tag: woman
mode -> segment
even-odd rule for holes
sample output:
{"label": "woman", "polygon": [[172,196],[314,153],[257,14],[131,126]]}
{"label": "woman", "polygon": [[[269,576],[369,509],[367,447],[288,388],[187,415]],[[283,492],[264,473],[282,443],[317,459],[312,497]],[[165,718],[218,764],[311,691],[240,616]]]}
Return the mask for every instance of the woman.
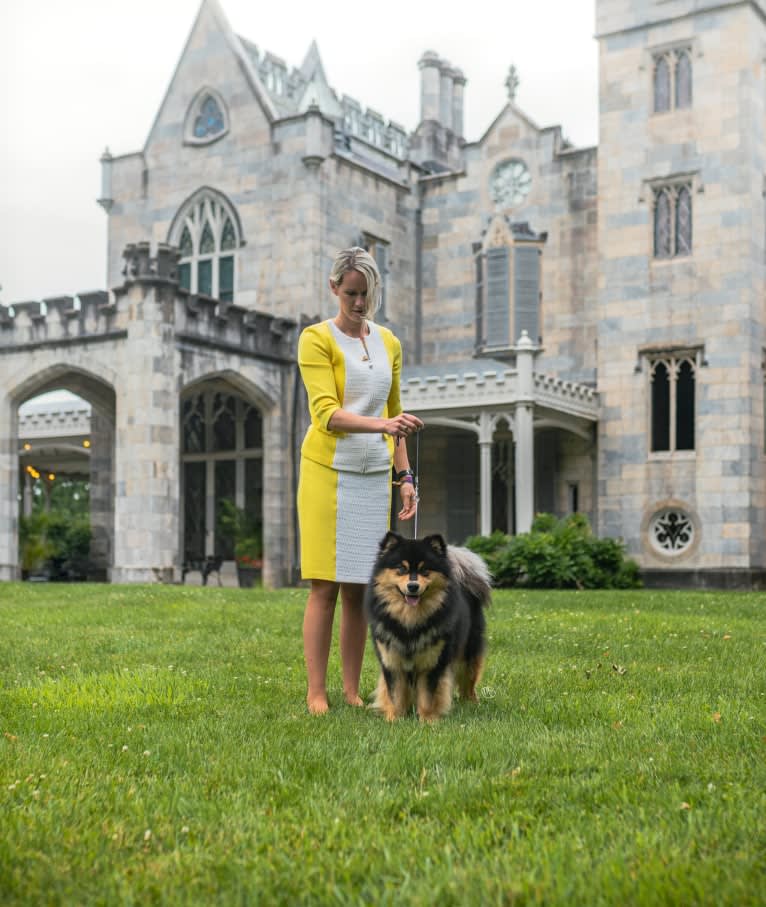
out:
{"label": "woman", "polygon": [[397,518],[408,521],[415,515],[417,503],[404,439],[424,426],[419,417],[400,411],[401,345],[392,332],[368,320],[380,303],[380,276],[373,258],[363,248],[355,247],[337,254],[328,283],[339,304],[336,317],[304,329],[299,340],[298,359],[309,402],[311,424],[303,441],[298,496],[302,577],[311,581],[303,627],[304,651],[308,678],[307,707],[313,715],[328,711],[326,677],[335,606],[340,588],[342,605],[340,640],[344,695],[347,703],[360,706],[359,681],[366,639],[366,624],[362,608],[364,589],[372,570],[378,546],[389,525],[392,460],[399,484],[402,506]]}

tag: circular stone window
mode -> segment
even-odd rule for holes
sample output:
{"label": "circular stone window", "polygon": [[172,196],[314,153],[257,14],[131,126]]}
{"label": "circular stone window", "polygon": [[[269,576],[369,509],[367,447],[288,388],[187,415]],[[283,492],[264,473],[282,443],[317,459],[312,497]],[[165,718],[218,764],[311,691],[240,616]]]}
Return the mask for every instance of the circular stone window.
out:
{"label": "circular stone window", "polygon": [[532,178],[524,162],[516,158],[499,163],[493,170],[489,183],[490,193],[494,202],[500,207],[511,207],[522,203],[531,189]]}
{"label": "circular stone window", "polygon": [[665,556],[675,557],[685,553],[693,546],[695,539],[695,528],[691,516],[680,507],[668,507],[659,511],[651,518],[648,528],[649,540],[655,551]]}

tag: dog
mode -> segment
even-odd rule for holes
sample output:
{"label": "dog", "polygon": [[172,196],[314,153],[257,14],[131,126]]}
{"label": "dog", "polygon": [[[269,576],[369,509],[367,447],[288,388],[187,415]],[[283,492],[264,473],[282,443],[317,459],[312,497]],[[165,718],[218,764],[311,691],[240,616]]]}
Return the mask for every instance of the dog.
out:
{"label": "dog", "polygon": [[380,543],[377,558],[365,596],[365,613],[381,671],[372,707],[382,712],[389,722],[403,716],[415,706],[419,719],[425,722],[435,722],[450,711],[456,681],[462,700],[477,701],[476,689],[484,666],[486,643],[484,608],[491,602],[491,576],[483,560],[468,549],[447,545],[441,535],[431,535],[421,539],[408,539],[390,530]]}

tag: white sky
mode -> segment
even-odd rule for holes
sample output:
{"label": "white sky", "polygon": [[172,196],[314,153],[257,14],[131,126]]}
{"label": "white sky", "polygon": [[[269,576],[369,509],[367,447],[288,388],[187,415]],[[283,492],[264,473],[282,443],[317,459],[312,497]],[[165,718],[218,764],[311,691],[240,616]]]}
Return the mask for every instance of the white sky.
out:
{"label": "white sky", "polygon": [[[100,186],[100,155],[106,145],[114,155],[141,149],[199,8],[199,0],[0,0],[0,108],[4,125],[0,153],[0,300],[4,304],[105,287],[106,215],[96,203]],[[566,136],[578,146],[597,143],[597,44],[593,37],[595,0],[463,0],[395,0],[374,4],[332,0],[287,0],[257,3],[252,0],[220,0],[236,33],[299,67],[312,39],[317,40],[330,85],[411,130],[417,125],[419,100],[418,58],[429,48],[462,69],[467,79],[465,109],[466,139],[478,139],[506,102],[504,82],[510,63],[516,64],[522,81],[515,101],[539,127],[560,124]]]}

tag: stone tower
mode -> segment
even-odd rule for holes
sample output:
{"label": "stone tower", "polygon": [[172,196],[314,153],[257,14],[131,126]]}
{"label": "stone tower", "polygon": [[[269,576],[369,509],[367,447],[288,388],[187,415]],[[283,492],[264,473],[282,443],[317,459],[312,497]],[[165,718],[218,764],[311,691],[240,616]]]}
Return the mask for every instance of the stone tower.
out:
{"label": "stone tower", "polygon": [[600,49],[600,130],[598,160],[599,290],[598,381],[602,416],[599,433],[599,522],[601,534],[625,536],[629,550],[650,571],[702,576],[716,572],[760,574],[766,566],[766,513],[764,441],[764,176],[766,169],[764,90],[766,34],[766,3],[740,0],[597,0],[597,30]]}

